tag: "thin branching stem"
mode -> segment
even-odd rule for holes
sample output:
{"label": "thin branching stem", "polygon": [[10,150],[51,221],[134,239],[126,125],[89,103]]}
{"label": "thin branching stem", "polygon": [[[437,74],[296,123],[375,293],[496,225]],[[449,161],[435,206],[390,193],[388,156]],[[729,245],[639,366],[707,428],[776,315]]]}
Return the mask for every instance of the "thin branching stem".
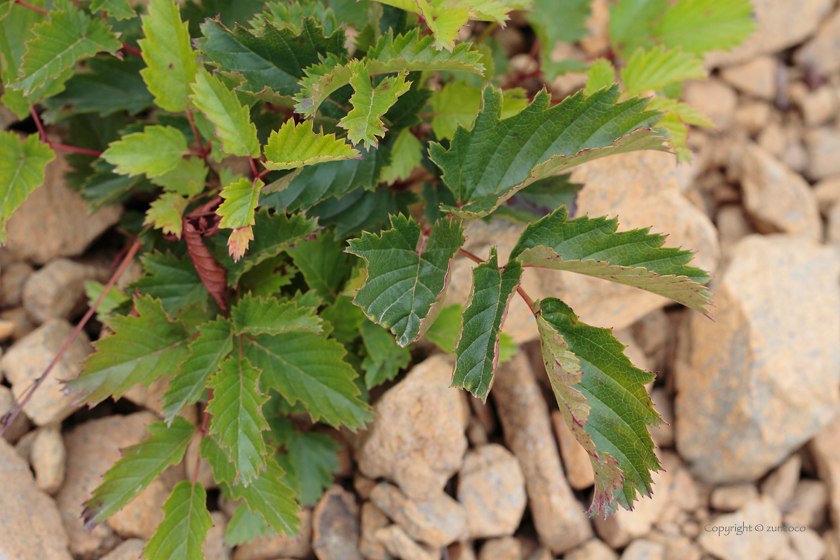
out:
{"label": "thin branching stem", "polygon": [[[520,296],[528,305],[530,310],[536,315],[535,305],[534,301],[524,290],[521,286],[517,288],[517,292]],[[482,259],[476,255],[462,248],[458,248],[458,253],[470,259],[479,264],[486,262]]]}
{"label": "thin branching stem", "polygon": [[43,14],[47,14],[50,12],[43,8],[34,5],[24,1],[25,0],[15,0],[14,4],[15,3],[21,6]]}

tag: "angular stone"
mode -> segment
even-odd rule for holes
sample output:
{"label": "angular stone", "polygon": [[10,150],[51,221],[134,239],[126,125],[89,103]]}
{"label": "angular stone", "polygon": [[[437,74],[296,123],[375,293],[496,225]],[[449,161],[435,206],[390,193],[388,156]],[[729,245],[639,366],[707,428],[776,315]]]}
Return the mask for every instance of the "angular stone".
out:
{"label": "angular stone", "polygon": [[705,54],[706,67],[727,66],[744,62],[764,53],[774,53],[798,44],[813,34],[821,23],[830,15],[834,7],[833,0],[801,0],[793,3],[774,0],[751,0],[758,25],[758,29],[743,44],[728,51],[715,51]]}
{"label": "angular stone", "polygon": [[564,469],[570,486],[576,490],[583,490],[594,485],[594,473],[591,461],[587,452],[574,437],[566,424],[562,414],[558,409],[551,412],[552,425],[558,442]]}
{"label": "angular stone", "polygon": [[513,535],[519,525],[525,510],[527,499],[524,476],[521,468],[515,456],[501,445],[489,443],[467,453],[464,460],[464,465],[459,474],[457,497],[466,510],[467,522],[471,538],[487,538]]}
{"label": "angular stone", "polygon": [[650,430],[651,436],[657,447],[672,447],[674,443],[674,430],[673,403],[671,398],[665,389],[660,387],[652,390],[650,394],[655,409],[663,420],[663,424]]}
{"label": "angular stone", "polygon": [[361,514],[361,534],[359,548],[362,555],[368,560],[392,560],[393,557],[388,553],[384,545],[373,537],[374,533],[379,529],[386,527],[391,523],[388,517],[370,501],[362,503]]}
{"label": "angular stone", "polygon": [[840,247],[840,203],[837,203],[828,214],[827,218],[826,237],[826,242],[835,246]]}
{"label": "angular stone", "polygon": [[713,490],[711,496],[711,506],[715,509],[724,512],[732,512],[737,510],[747,503],[758,498],[760,494],[754,484],[748,483],[743,483],[717,487]]}
{"label": "angular stone", "polygon": [[816,464],[820,479],[828,486],[829,506],[832,522],[836,526],[840,526],[840,415],[837,415],[826,428],[817,433],[810,443],[809,447]]}
{"label": "angular stone", "polygon": [[552,435],[548,408],[532,371],[527,357],[521,352],[511,360],[499,366],[495,375],[495,384],[492,394],[502,426],[507,447],[513,451],[522,469],[534,524],[541,543],[549,547],[557,555],[578,546],[592,536],[591,526],[582,506],[574,496],[564,476],[556,444]]}
{"label": "angular stone", "polygon": [[374,538],[383,544],[388,552],[395,557],[404,560],[438,560],[439,556],[439,552],[430,547],[421,545],[413,541],[403,529],[397,525],[391,525],[385,528],[379,529],[374,533]]}
{"label": "angular stone", "polygon": [[405,494],[416,499],[430,498],[441,491],[449,478],[461,467],[463,455],[467,447],[467,440],[464,434],[469,417],[469,411],[460,389],[449,387],[454,364],[452,358],[437,353],[413,368],[404,379],[385,393],[374,407],[375,419],[356,452],[361,473],[371,478],[385,477],[396,482]]}
{"label": "angular stone", "polygon": [[38,431],[32,443],[30,454],[30,461],[36,476],[36,483],[39,488],[49,494],[55,494],[64,482],[66,462],[66,450],[60,429],[56,427],[44,427]]}
{"label": "angular stone", "polygon": [[825,85],[816,90],[807,94],[799,105],[804,117],[805,125],[809,127],[813,127],[824,124],[836,116],[840,102],[837,91],[833,86]]}
{"label": "angular stone", "polygon": [[14,334],[15,329],[15,325],[11,320],[0,319],[0,342],[5,341],[12,337]]}
{"label": "angular stone", "polygon": [[313,512],[313,536],[312,547],[318,560],[363,560],[359,548],[360,528],[359,507],[353,494],[344,490],[339,486],[333,486],[320,499]]}
{"label": "angular stone", "polygon": [[830,422],[840,402],[840,347],[836,342],[840,337],[840,292],[836,283],[840,270],[840,259],[834,250],[795,237],[773,235],[746,237],[732,249],[731,262],[712,289],[717,310],[714,323],[698,314],[691,314],[688,326],[691,337],[681,337],[675,369],[676,400],[675,407],[677,448],[697,477],[713,484],[753,480],[764,474]]}
{"label": "angular stone", "polygon": [[521,545],[519,541],[512,537],[502,537],[504,538],[490,539],[486,541],[479,551],[478,560],[521,560],[522,556]]}
{"label": "angular stone", "polygon": [[806,529],[803,531],[794,531],[789,533],[792,548],[797,553],[799,560],[823,560],[826,552],[826,544],[817,532],[810,529]]}
{"label": "angular stone", "polygon": [[12,446],[0,437],[0,509],[3,513],[0,517],[0,558],[11,560],[73,560],[68,548],[68,535],[61,521],[61,516],[52,499],[46,494],[38,489],[26,461],[20,457]]}
{"label": "angular stone", "polygon": [[750,224],[742,206],[733,204],[729,204],[719,208],[717,212],[716,221],[720,241],[721,249],[725,253],[741,239],[755,232]]}
{"label": "angular stone", "polygon": [[621,560],[665,560],[665,548],[663,544],[644,539],[637,539],[632,542],[624,551],[621,556]]}
{"label": "angular stone", "polygon": [[[64,319],[52,319],[17,342],[1,357],[0,368],[12,385],[12,390],[16,399],[29,389],[33,382],[40,377],[73,331],[73,326]],[[81,371],[81,362],[92,350],[87,335],[82,331],[25,406],[23,410],[35,424],[41,426],[63,420],[73,411],[72,398],[62,392],[63,386],[60,380],[74,379]]]}
{"label": "angular stone", "polygon": [[157,528],[164,519],[163,506],[177,483],[185,479],[184,467],[183,463],[168,468],[125,506],[108,518],[106,524],[122,537],[127,538],[135,537],[147,540],[153,536]]}
{"label": "angular stone", "polygon": [[0,276],[0,308],[18,307],[21,303],[24,284],[34,270],[29,264],[21,261],[4,267]]}
{"label": "angular stone", "polygon": [[758,134],[767,124],[770,119],[771,111],[770,105],[766,102],[762,101],[753,100],[740,103],[736,110],[735,116],[736,126],[743,129],[751,136]]}
{"label": "angular stone", "polygon": [[251,542],[237,546],[233,554],[233,560],[273,560],[277,558],[309,558],[312,554],[312,510],[304,507],[299,514],[301,525],[299,534],[294,537],[290,537],[285,534],[276,535],[271,537],[260,537]]}
{"label": "angular stone", "polygon": [[108,281],[107,270],[96,266],[82,264],[68,259],[60,258],[52,261],[28,277],[23,289],[23,304],[32,319],[39,324],[51,319],[63,318],[68,320],[73,313],[79,311],[79,304],[84,303],[84,283],[91,280],[100,281]]}
{"label": "angular stone", "polygon": [[[773,501],[768,497],[762,497],[749,502],[736,512],[719,516],[709,522],[710,528],[703,531],[698,539],[698,543],[706,552],[724,560],[767,560],[777,558],[776,554],[787,545],[785,533],[768,531],[758,531],[755,526],[760,525],[764,528],[781,526],[781,514]],[[732,527],[753,527],[753,530],[740,529],[740,535]],[[721,528],[721,533],[713,530],[717,527]],[[730,528],[730,533],[725,533],[726,527]]]}
{"label": "angular stone", "polygon": [[744,206],[759,230],[765,233],[782,232],[803,237],[816,242],[821,238],[822,228],[817,202],[809,185],[804,179],[755,144],[749,144],[743,154],[742,163],[742,190],[744,197]]}
{"label": "angular stone", "polygon": [[721,78],[728,83],[744,93],[767,100],[774,101],[777,91],[776,71],[780,63],[775,57],[765,55],[757,57],[743,64],[724,69],[721,73]]}
{"label": "angular stone", "polygon": [[799,480],[802,461],[800,455],[793,455],[779,467],[771,473],[761,485],[761,493],[771,497],[780,509],[784,510],[786,505],[793,500],[797,484]]}
{"label": "angular stone", "polygon": [[786,508],[784,519],[787,525],[804,526],[811,528],[818,528],[824,525],[826,518],[829,495],[828,485],[821,480],[802,479],[797,484],[792,502]]}
{"label": "angular stone", "polygon": [[840,176],[832,176],[818,182],[813,188],[813,192],[818,204],[820,212],[824,215],[828,214],[831,209],[840,201]]}
{"label": "angular stone", "polygon": [[581,546],[570,551],[563,557],[563,560],[618,560],[619,556],[614,550],[598,539],[592,539]]}
{"label": "angular stone", "polygon": [[107,524],[101,523],[89,531],[84,528],[81,517],[83,505],[102,482],[102,476],[121,456],[120,450],[135,444],[148,437],[147,425],[157,420],[156,416],[148,411],[124,416],[117,415],[90,421],[75,427],[65,435],[67,457],[65,481],[55,498],[70,539],[70,550],[76,556],[90,558],[113,546],[114,533]]}
{"label": "angular stone", "polygon": [[232,551],[232,547],[225,542],[225,535],[227,524],[227,519],[223,512],[211,512],[211,516],[213,520],[213,525],[207,534],[202,550],[204,554],[205,560],[230,560]]}
{"label": "angular stone", "polygon": [[69,257],[81,255],[90,243],[110,227],[118,222],[122,214],[122,206],[106,206],[90,216],[88,204],[77,193],[65,185],[64,174],[69,168],[64,155],[58,154],[56,159],[48,165],[44,184],[33,191],[26,200],[13,214],[7,223],[8,243],[6,247],[20,258],[38,264],[44,264],[57,257]]}
{"label": "angular stone", "polygon": [[726,131],[734,121],[735,112],[737,104],[737,96],[733,89],[724,82],[714,79],[706,81],[690,81],[685,83],[683,95],[685,102],[709,117],[720,131]]}
{"label": "angular stone", "polygon": [[15,341],[19,340],[31,332],[36,326],[31,322],[25,309],[21,307],[10,309],[0,312],[0,320],[7,322],[11,322],[13,325],[12,339]]}
{"label": "angular stone", "polygon": [[100,560],[137,560],[141,555],[147,541],[140,539],[129,539],[123,542],[110,552],[101,558]]}
{"label": "angular stone", "polygon": [[810,179],[819,180],[834,175],[840,174],[840,158],[835,157],[840,149],[840,132],[831,127],[821,127],[808,130],[804,137],[805,145],[808,151],[809,163],[806,173]]}
{"label": "angular stone", "polygon": [[816,35],[797,51],[793,57],[797,65],[817,70],[822,74],[831,74],[840,68],[840,13],[836,12],[821,25]]}
{"label": "angular stone", "polygon": [[466,513],[461,504],[442,491],[434,497],[423,500],[413,500],[404,495],[399,489],[387,483],[380,483],[371,490],[370,499],[376,506],[396,523],[401,526],[412,539],[439,548],[468,537]]}
{"label": "angular stone", "polygon": [[447,550],[450,560],[476,560],[476,555],[471,542],[467,542],[463,543],[457,543],[450,546]]}

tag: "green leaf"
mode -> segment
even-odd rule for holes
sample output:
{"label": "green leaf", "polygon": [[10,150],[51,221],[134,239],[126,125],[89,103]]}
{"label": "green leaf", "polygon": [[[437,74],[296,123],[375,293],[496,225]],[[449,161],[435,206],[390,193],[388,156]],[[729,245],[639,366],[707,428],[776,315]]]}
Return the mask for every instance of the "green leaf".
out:
{"label": "green leaf", "polygon": [[291,263],[281,255],[265,261],[254,267],[242,276],[239,283],[240,289],[256,297],[267,297],[277,294],[283,286],[290,285],[297,271]]}
{"label": "green leaf", "polygon": [[259,512],[272,529],[279,534],[284,533],[291,537],[297,536],[300,527],[299,508],[294,498],[295,492],[282,481],[286,474],[273,457],[269,457],[266,462],[267,470],[262,473],[247,488],[241,484],[233,485],[237,474],[228,454],[221,448],[214,437],[204,437],[201,443],[201,456],[208,460],[213,471],[215,480],[221,485],[227,485],[234,499],[244,499],[252,512]]}
{"label": "green leaf", "polygon": [[502,325],[511,301],[520,283],[522,272],[522,265],[515,260],[510,260],[503,270],[498,267],[497,249],[493,246],[488,260],[473,269],[473,281],[470,295],[463,313],[463,324],[455,352],[457,360],[452,382],[452,386],[467,389],[476,397],[486,401],[493,381],[493,374],[499,359],[499,341]]}
{"label": "green leaf", "polygon": [[192,197],[204,190],[206,177],[208,172],[208,167],[202,158],[198,157],[181,158],[176,167],[170,171],[151,180],[153,183],[162,187],[167,191],[188,197]]}
{"label": "green leaf", "polygon": [[703,284],[711,278],[707,273],[697,268],[687,266],[694,254],[680,249],[663,247],[665,235],[649,234],[649,228],[617,233],[618,221],[604,217],[591,219],[587,216],[569,220],[566,208],[561,207],[550,215],[526,227],[509,257],[518,260],[525,266],[537,266],[574,272],[640,288],[671,299],[710,316],[710,294]]}
{"label": "green leaf", "polygon": [[[425,332],[424,337],[444,351],[450,354],[454,354],[461,330],[462,320],[462,308],[460,304],[452,304],[442,308],[437,318],[431,327]],[[519,347],[507,333],[501,333],[499,340],[499,363],[503,363],[511,359],[518,352]]]}
{"label": "green leaf", "polygon": [[652,42],[652,27],[669,6],[669,0],[619,0],[614,4],[610,5],[609,28],[609,35],[614,50],[625,56],[627,56],[640,46],[649,46]]}
{"label": "green leaf", "polygon": [[380,236],[364,232],[360,239],[350,240],[347,251],[365,259],[367,267],[367,280],[354,299],[354,303],[362,309],[370,320],[391,330],[400,346],[404,347],[417,340],[432,323],[440,307],[448,280],[452,258],[465,241],[462,227],[459,221],[447,219],[439,220],[429,234],[421,234],[420,224],[402,215],[391,216],[391,229],[382,232]]}
{"label": "green leaf", "polygon": [[181,112],[186,110],[189,90],[188,84],[194,83],[198,65],[196,61],[196,54],[192,51],[187,24],[181,21],[178,7],[173,0],[150,0],[147,15],[142,16],[142,27],[145,38],[138,41],[147,68],[141,71],[142,76],[159,107],[171,112]]}
{"label": "green leaf", "polygon": [[651,99],[651,108],[661,111],[665,114],[656,127],[667,133],[667,142],[676,155],[679,161],[690,161],[692,151],[687,147],[688,125],[692,125],[715,129],[715,125],[706,115],[685,103],[657,96]]}
{"label": "green leaf", "polygon": [[591,64],[587,72],[587,78],[585,92],[586,97],[593,95],[599,89],[610,86],[616,81],[615,70],[612,64],[609,60],[600,57]]}
{"label": "green leaf", "polygon": [[353,304],[352,296],[340,295],[333,303],[327,306],[320,312],[320,316],[326,321],[325,333],[345,345],[348,350],[352,349],[360,334],[359,330],[366,319],[363,312]]}
{"label": "green leaf", "polygon": [[382,170],[381,181],[386,184],[392,184],[396,182],[408,179],[414,169],[418,167],[421,163],[423,155],[423,143],[407,128],[402,129],[394,142],[392,149],[392,164]]}
{"label": "green leaf", "polygon": [[294,249],[289,251],[297,268],[302,272],[309,286],[320,296],[330,302],[334,301],[338,295],[342,284],[349,274],[350,270],[349,260],[344,251],[344,242],[340,240],[335,240],[325,232],[320,232],[316,239],[311,239],[300,242],[295,245]]}
{"label": "green leaf", "polygon": [[649,129],[661,116],[646,109],[648,101],[642,98],[633,98],[618,104],[618,86],[598,91],[588,98],[581,92],[567,98],[555,106],[550,106],[550,96],[543,91],[539,93],[528,107],[513,117],[500,121],[502,93],[489,85],[484,92],[484,107],[471,131],[459,127],[448,150],[436,142],[430,145],[429,156],[443,171],[443,181],[452,189],[460,203],[457,208],[444,208],[454,214],[468,219],[486,216],[519,190],[536,181],[557,174],[582,163],[610,155],[645,149],[663,150],[662,139]]}
{"label": "green leaf", "polygon": [[661,468],[654,452],[654,447],[647,426],[658,427],[662,422],[651,401],[644,386],[654,380],[654,374],[636,368],[624,354],[625,346],[615,339],[610,330],[592,327],[581,322],[570,308],[554,297],[537,303],[537,321],[545,366],[560,409],[568,427],[590,456],[595,475],[595,493],[589,513],[614,513],[619,504],[630,509],[638,491],[649,496],[652,490],[651,472]]}
{"label": "green leaf", "polygon": [[93,343],[96,352],[83,361],[84,370],[79,377],[67,382],[67,388],[74,397],[74,404],[87,403],[92,407],[111,395],[116,400],[137,383],[149,384],[161,375],[173,373],[176,366],[183,361],[188,352],[189,334],[181,322],[170,320],[159,301],[147,296],[135,296],[134,303],[138,316],[116,316],[111,319],[111,327],[114,333]]}
{"label": "green leaf", "polygon": [[241,228],[250,226],[254,224],[255,211],[259,198],[259,193],[264,184],[260,179],[252,181],[244,177],[238,181],[224,187],[220,193],[221,198],[225,200],[218,208],[215,213],[222,218],[219,224],[219,228]]}
{"label": "green leaf", "polygon": [[146,274],[138,280],[136,284],[139,292],[160,300],[165,311],[171,316],[175,315],[183,308],[195,303],[202,308],[206,308],[209,295],[206,288],[200,279],[189,257],[185,255],[179,258],[169,252],[165,253],[154,252],[145,254],[141,259]]}
{"label": "green leaf", "polygon": [[[434,93],[432,97],[432,106],[434,114],[432,121],[432,126],[438,139],[452,139],[458,126],[471,129],[480,109],[482,98],[482,93],[479,87],[468,85],[464,82],[457,81],[448,83],[439,91]],[[503,119],[511,117],[518,113],[527,106],[527,98],[517,97],[517,94],[524,93],[522,89],[515,88],[502,91],[503,97],[501,115]]]}
{"label": "green leaf", "polygon": [[231,310],[231,318],[234,324],[237,334],[250,334],[254,335],[265,334],[273,335],[293,331],[307,331],[315,333],[322,333],[321,319],[317,314],[317,307],[300,306],[298,301],[282,302],[275,297],[261,298],[246,294]]}
{"label": "green leaf", "polygon": [[96,11],[107,12],[107,15],[118,20],[123,20],[135,17],[137,14],[131,6],[129,0],[92,0],[90,7],[90,11]]}
{"label": "green leaf", "polygon": [[276,131],[270,135],[265,151],[266,158],[265,167],[269,169],[278,170],[292,169],[327,162],[358,158],[361,155],[343,140],[336,139],[334,134],[313,133],[313,123],[310,119],[295,125],[294,119],[289,119]]}
{"label": "green leaf", "polygon": [[[394,37],[393,29],[384,34],[366,56],[364,63],[370,75],[398,72],[433,71],[448,70],[482,74],[485,68],[481,63],[482,55],[468,44],[457,45],[451,52],[439,51],[433,47],[434,39],[428,36],[421,36],[417,28],[405,34]],[[322,103],[333,93],[349,83],[359,65],[357,61],[346,62],[334,57],[305,69],[306,77],[302,81],[302,91],[295,97],[297,111],[307,117],[312,118]]]}
{"label": "green leaf", "polygon": [[592,0],[533,0],[533,10],[525,13],[525,17],[535,33],[542,48],[543,71],[549,70],[545,77],[549,82],[557,77],[556,65],[551,63],[551,53],[557,42],[576,43],[588,35],[587,22],[590,16]]}
{"label": "green leaf", "polygon": [[178,416],[169,428],[162,422],[155,422],[148,427],[151,437],[138,444],[122,450],[122,458],[105,473],[102,483],[94,491],[91,498],[86,503],[82,515],[86,528],[91,529],[97,524],[103,522],[130,502],[168,467],[180,463],[195,430],[194,425]]}
{"label": "green leaf", "polygon": [[247,358],[231,357],[220,364],[218,371],[209,379],[208,387],[213,390],[213,397],[207,405],[207,410],[212,416],[209,428],[210,434],[216,434],[221,445],[228,449],[237,474],[234,484],[239,483],[246,487],[257,477],[259,472],[266,469],[266,447],[261,433],[269,428],[260,408],[269,398],[260,392],[257,385],[261,372],[253,367]]}
{"label": "green leaf", "polygon": [[663,46],[659,46],[649,51],[640,48],[636,50],[621,73],[622,80],[626,90],[626,95],[635,95],[652,90],[659,90],[670,84],[687,80],[704,80],[708,75],[702,64],[702,60],[690,53],[686,53],[679,49],[669,50]]}
{"label": "green leaf", "polygon": [[202,485],[196,482],[182,481],[177,484],[163,506],[164,519],[146,545],[143,551],[143,558],[150,560],[204,560],[202,548],[207,534],[214,523],[206,507],[206,493]]}
{"label": "green leaf", "polygon": [[[132,299],[116,286],[112,286],[108,291],[97,308],[96,313],[96,317],[99,322],[107,325],[111,315],[118,309],[127,305]],[[105,289],[105,285],[99,282],[89,280],[84,282],[85,293],[89,307],[92,307]]]}
{"label": "green leaf", "polygon": [[719,49],[728,50],[740,44],[758,28],[753,15],[753,7],[750,0],[681,0],[669,7],[654,31],[656,38],[669,48],[681,47],[685,51],[700,54],[707,51]]}
{"label": "green leaf", "polygon": [[275,536],[274,532],[264,519],[261,514],[249,510],[248,506],[245,502],[241,502],[236,508],[227,525],[225,537],[225,542],[230,546],[237,546],[249,543],[259,538]]}
{"label": "green leaf", "polygon": [[143,225],[153,225],[155,229],[161,229],[164,234],[170,234],[175,236],[180,239],[182,231],[182,215],[189,202],[187,198],[173,193],[165,193],[151,203],[144,220]]}
{"label": "green leaf", "polygon": [[[332,5],[328,7],[317,0],[292,0],[287,2],[274,1],[266,4],[266,10],[251,21],[253,27],[261,26],[263,21],[270,21],[282,28],[287,27],[293,28],[299,35],[304,25],[305,18],[313,18],[322,24],[327,34],[339,27]],[[363,6],[366,14],[367,6]],[[347,19],[341,19],[343,23]],[[368,18],[364,17],[365,23]]]}
{"label": "green leaf", "polygon": [[360,428],[371,418],[369,407],[357,397],[361,393],[353,380],[357,377],[355,370],[343,359],[346,352],[341,344],[313,333],[302,331],[294,331],[273,335],[258,335],[243,341],[244,354],[254,366],[262,370],[261,385],[265,393],[274,388],[293,406],[299,400],[306,406],[313,421],[323,421],[337,427],[342,424],[353,430]]}
{"label": "green leaf", "polygon": [[339,121],[338,125],[348,131],[348,138],[354,145],[364,142],[366,148],[378,145],[377,137],[383,137],[386,131],[381,118],[396,101],[399,96],[409,90],[411,84],[405,80],[407,73],[402,73],[394,77],[387,77],[374,87],[371,82],[370,76],[364,65],[359,63],[355,65],[353,76],[349,82],[355,91],[350,101],[353,108],[346,116]]}
{"label": "green leaf", "polygon": [[204,324],[198,327],[199,336],[189,344],[189,354],[180,367],[178,373],[170,380],[169,389],[164,393],[162,412],[167,422],[171,423],[184,406],[197,402],[201,397],[208,379],[219,369],[219,365],[233,349],[233,329],[229,320],[220,317],[215,320]]}
{"label": "green leaf", "polygon": [[241,104],[235,93],[222,83],[220,79],[200,69],[196,76],[195,83],[190,86],[193,93],[191,97],[195,105],[215,127],[216,135],[222,142],[222,150],[230,155],[260,157],[260,147],[257,139],[256,126],[250,121],[249,107]]}
{"label": "green leaf", "polygon": [[302,506],[312,506],[316,504],[326,489],[332,486],[334,479],[334,473],[338,468],[337,453],[342,447],[328,435],[311,432],[301,433],[293,429],[288,429],[282,442],[286,449],[286,463],[291,467],[297,480],[299,500]]}
{"label": "green leaf", "polygon": [[52,149],[47,145],[42,143],[37,135],[31,135],[21,142],[18,135],[11,131],[0,131],[0,244],[7,242],[6,223],[16,208],[22,204],[33,190],[44,182],[46,165],[54,159],[55,155]]}
{"label": "green leaf", "polygon": [[408,207],[417,202],[417,198],[413,192],[407,191],[397,191],[387,188],[379,187],[373,191],[358,189],[347,194],[339,199],[335,198],[328,199],[318,204],[308,211],[308,215],[317,216],[320,224],[327,226],[334,225],[336,238],[343,238],[352,235],[358,235],[363,231],[380,229],[388,224],[390,216],[398,213],[408,215],[409,211]]}
{"label": "green leaf", "polygon": [[116,167],[115,173],[132,176],[144,173],[149,177],[157,177],[175,169],[188,149],[186,141],[182,133],[172,126],[151,125],[145,127],[143,131],[123,136],[121,140],[110,143],[108,148],[100,157]]}
{"label": "green leaf", "polygon": [[18,80],[12,86],[26,96],[52,78],[56,78],[74,65],[77,61],[94,56],[98,52],[104,51],[113,54],[122,47],[107,22],[99,18],[91,19],[84,12],[74,9],[71,4],[66,4],[64,9],[50,12],[47,21],[40,23],[33,28],[33,38],[26,42],[27,48],[20,65]]}
{"label": "green leaf", "polygon": [[241,74],[246,80],[239,86],[241,90],[265,96],[292,96],[300,90],[299,82],[304,76],[304,69],[320,62],[320,58],[330,54],[341,55],[346,54],[344,29],[339,29],[326,38],[323,27],[313,18],[298,19],[298,25],[303,26],[299,31],[291,27],[281,27],[268,21],[258,30],[252,31],[238,24],[231,32],[218,21],[208,20],[200,26],[204,37],[196,41],[196,46],[203,53],[205,61],[217,62],[222,70]]}
{"label": "green leaf", "polygon": [[394,378],[400,370],[406,367],[410,360],[410,352],[398,345],[391,334],[386,330],[369,321],[365,321],[361,328],[362,336],[367,355],[361,365],[365,371],[365,384],[368,389],[372,388]]}

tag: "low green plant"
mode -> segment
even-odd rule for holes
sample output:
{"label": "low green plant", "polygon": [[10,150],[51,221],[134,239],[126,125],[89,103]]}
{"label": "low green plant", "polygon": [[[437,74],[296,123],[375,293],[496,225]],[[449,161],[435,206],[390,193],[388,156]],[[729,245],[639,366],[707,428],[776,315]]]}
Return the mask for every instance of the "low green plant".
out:
{"label": "low green plant", "polygon": [[[316,503],[336,468],[336,442],[291,421],[299,413],[331,426],[359,430],[372,419],[367,390],[393,379],[412,360],[408,349],[423,337],[457,356],[452,384],[486,400],[497,364],[516,350],[502,330],[509,303],[517,292],[529,304],[538,325],[546,369],[567,425],[591,456],[596,481],[591,513],[609,513],[651,491],[651,473],[660,468],[647,428],[662,423],[643,386],[655,376],[633,366],[609,330],[583,324],[567,305],[554,297],[533,302],[520,285],[530,266],[573,272],[647,290],[708,315],[707,273],[688,265],[693,253],[663,246],[664,237],[644,229],[618,233],[615,219],[568,216],[577,189],[564,173],[576,165],[615,154],[641,150],[672,151],[685,160],[688,125],[712,126],[706,117],[677,100],[683,80],[705,78],[701,53],[741,42],[753,28],[748,0],[619,0],[610,7],[611,52],[587,65],[578,60],[551,61],[548,54],[554,42],[581,40],[590,8],[588,0],[428,0],[243,2],[151,0],[140,17],[126,0],[0,2],[3,103],[21,118],[32,117],[40,131],[21,140],[15,132],[0,132],[1,225],[39,184],[56,150],[69,151],[68,182],[94,210],[108,204],[129,203],[120,227],[136,238],[124,262],[140,251],[144,274],[123,293],[110,285],[88,284],[89,296],[109,334],[97,341],[80,377],[66,384],[75,401],[93,406],[107,398],[119,399],[132,386],[168,379],[160,422],[149,426],[150,438],[126,450],[85,506],[84,519],[92,527],[126,505],[166,468],[181,461],[196,430],[223,496],[242,500],[227,529],[233,545],[273,532],[297,533],[299,507]],[[525,9],[542,47],[542,71],[548,79],[568,70],[587,71],[586,90],[558,100],[544,90],[531,97],[505,76],[507,61],[490,30],[459,42],[459,30],[472,19],[501,26],[513,9]],[[143,553],[149,560],[202,557],[201,546],[211,523],[202,486],[193,478],[176,486],[164,507],[165,518]],[[527,223],[511,254],[481,259],[464,250],[464,221],[496,217]],[[454,257],[460,254],[477,261],[467,305],[442,307]],[[49,141],[41,121],[63,125],[72,146]],[[196,428],[179,414],[194,403],[203,403],[203,422]]]}

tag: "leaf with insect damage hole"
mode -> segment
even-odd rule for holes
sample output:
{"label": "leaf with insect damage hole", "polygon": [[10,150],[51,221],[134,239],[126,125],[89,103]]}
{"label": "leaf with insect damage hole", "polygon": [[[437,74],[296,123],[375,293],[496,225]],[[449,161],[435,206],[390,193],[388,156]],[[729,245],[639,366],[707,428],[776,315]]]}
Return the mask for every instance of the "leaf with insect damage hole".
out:
{"label": "leaf with insect damage hole", "polygon": [[590,456],[595,475],[595,493],[589,514],[613,513],[619,505],[630,510],[638,492],[650,496],[652,489],[651,471],[659,471],[661,467],[654,451],[655,447],[647,427],[658,427],[662,422],[644,386],[654,380],[654,374],[636,368],[624,354],[625,346],[614,337],[611,331],[583,324],[568,306],[556,298],[549,298],[536,303],[537,324],[540,334],[543,358],[555,396],[568,428]]}
{"label": "leaf with insect damage hole", "polygon": [[431,234],[423,234],[419,223],[400,214],[391,217],[391,229],[382,232],[379,236],[364,232],[361,238],[349,240],[348,252],[366,260],[368,277],[353,302],[362,309],[370,320],[391,330],[400,346],[404,347],[418,339],[434,321],[440,309],[448,282],[452,258],[465,241],[460,221],[452,219],[441,219],[434,225]]}

